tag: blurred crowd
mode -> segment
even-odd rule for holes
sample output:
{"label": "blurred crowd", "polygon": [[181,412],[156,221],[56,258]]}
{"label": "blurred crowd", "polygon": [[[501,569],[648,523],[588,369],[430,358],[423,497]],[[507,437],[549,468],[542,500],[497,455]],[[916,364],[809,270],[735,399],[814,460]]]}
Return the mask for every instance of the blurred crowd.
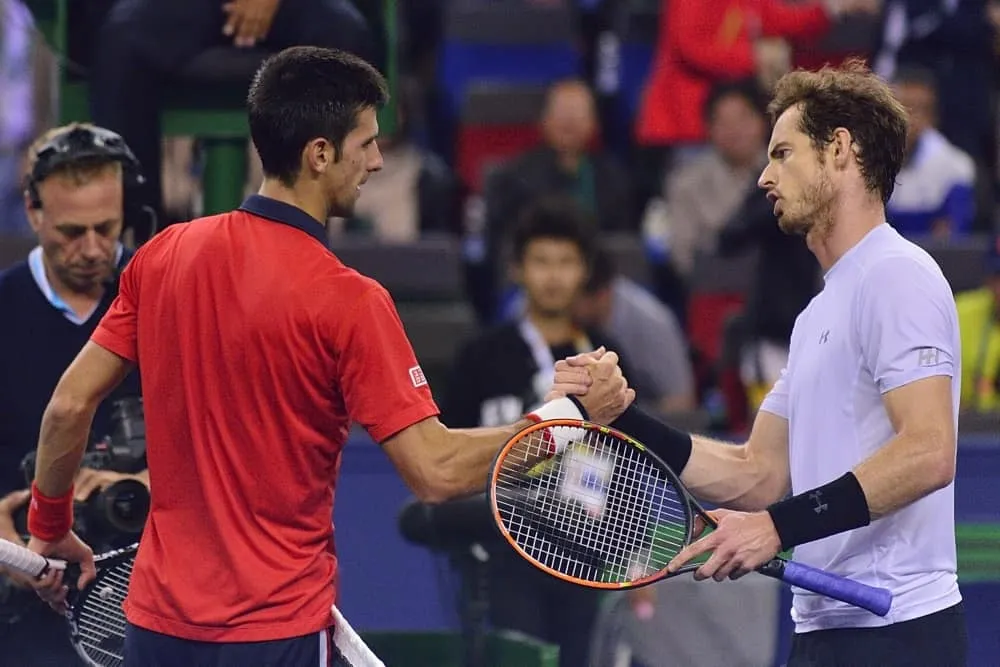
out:
{"label": "blurred crowd", "polygon": [[[88,81],[90,121],[122,134],[147,176],[135,194],[147,214],[126,219],[125,245],[137,247],[163,226],[182,223],[204,212],[204,141],[198,136],[162,136],[163,89],[192,74],[205,52],[212,52],[213,77],[247,79],[246,62],[292,43],[349,49],[369,59],[391,78],[395,96],[379,142],[386,164],[365,187],[353,218],[329,221],[332,245],[366,242],[393,248],[444,239],[460,254],[462,302],[469,324],[448,335],[449,363],[430,377],[447,425],[472,427],[510,422],[539,402],[550,382],[551,360],[603,345],[616,350],[639,399],[672,418],[706,429],[740,431],[786,363],[794,319],[824,284],[817,264],[801,239],[782,235],[756,179],[767,160],[769,89],[784,72],[860,57],[889,82],[910,115],[907,155],[887,212],[895,228],[938,252],[966,248],[954,278],[962,334],[963,408],[971,412],[1000,411],[1000,236],[998,232],[998,87],[1000,79],[1000,0],[296,0],[169,0],[95,0],[68,3],[67,37],[57,50],[38,30],[38,7],[57,3],[0,0],[0,252],[11,259],[46,231],[27,215],[23,187],[28,146],[59,119],[59,86],[71,77]],[[602,650],[579,636],[600,614],[598,600],[528,576],[498,549],[494,622],[559,642],[563,667],[586,665],[588,652]],[[747,643],[747,623],[762,623],[761,636],[773,637],[774,586],[749,582],[740,642],[726,643],[722,623],[713,635],[719,654],[704,646],[682,664],[758,664],[773,645]],[[540,30],[559,20],[551,47],[572,53],[572,67],[549,67],[519,51],[525,41],[542,54]],[[255,191],[261,178],[249,145],[245,192]],[[661,603],[723,605],[694,592]],[[636,611],[655,604],[655,591],[631,600]],[[468,78],[456,97],[456,56]],[[455,45],[482,42],[490,48],[457,52]],[[534,604],[542,585],[553,610]],[[562,619],[544,632],[537,630],[550,618]]]}

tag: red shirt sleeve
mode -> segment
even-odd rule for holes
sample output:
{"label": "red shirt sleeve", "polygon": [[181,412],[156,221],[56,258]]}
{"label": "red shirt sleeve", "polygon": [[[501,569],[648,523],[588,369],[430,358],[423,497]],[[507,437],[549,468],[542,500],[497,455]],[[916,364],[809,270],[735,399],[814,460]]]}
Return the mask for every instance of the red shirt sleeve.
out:
{"label": "red shirt sleeve", "polygon": [[142,253],[141,249],[130,260],[121,274],[119,281],[118,294],[91,336],[93,342],[117,355],[134,363],[138,363],[137,334],[138,291],[138,274],[140,270],[140,260]]}
{"label": "red shirt sleeve", "polygon": [[819,38],[831,28],[832,21],[824,5],[820,2],[810,2],[797,5],[788,3],[787,0],[761,0],[759,7],[762,33],[766,36],[782,37],[790,39]]}
{"label": "red shirt sleeve", "polygon": [[417,422],[440,413],[426,379],[419,365],[390,296],[384,288],[376,284],[361,296],[356,306],[339,325],[337,370],[346,408],[352,420],[364,427],[375,441],[380,443]]}

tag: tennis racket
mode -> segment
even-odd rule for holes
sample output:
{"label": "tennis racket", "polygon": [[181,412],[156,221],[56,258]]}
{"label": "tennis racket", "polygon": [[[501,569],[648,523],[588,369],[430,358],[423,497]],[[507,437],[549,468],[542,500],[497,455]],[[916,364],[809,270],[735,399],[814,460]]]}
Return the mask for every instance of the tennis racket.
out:
{"label": "tennis racket", "polygon": [[[126,621],[122,605],[126,597],[138,544],[95,556],[96,578],[81,591],[75,591],[73,585],[79,575],[79,568],[59,560],[45,558],[20,545],[0,539],[0,565],[17,570],[28,576],[38,578],[52,569],[66,569],[64,580],[70,588],[67,616],[71,641],[76,651],[88,667],[121,667],[124,663],[123,655]],[[385,667],[334,605],[330,610],[334,623],[333,642],[343,667]]]}
{"label": "tennis racket", "polygon": [[[521,556],[540,569],[562,580],[597,589],[619,589],[642,586],[697,569],[702,562],[690,562],[674,573],[667,573],[667,564],[694,539],[696,518],[715,529],[716,523],[686,489],[672,470],[643,444],[615,429],[579,420],[559,419],[539,422],[518,432],[499,452],[491,474],[488,492],[493,517],[503,537]],[[892,592],[777,557],[756,571],[789,584],[886,616],[892,603]]]}
{"label": "tennis racket", "polygon": [[74,563],[68,566],[63,561],[45,558],[20,545],[0,539],[0,565],[16,570],[28,576],[38,578],[52,569],[65,569],[64,583],[70,588],[67,600],[67,614],[71,643],[85,664],[91,667],[118,667],[123,665],[123,650],[126,621],[122,605],[125,598],[138,544],[95,556],[96,578],[80,591],[73,586],[79,575],[79,568]]}

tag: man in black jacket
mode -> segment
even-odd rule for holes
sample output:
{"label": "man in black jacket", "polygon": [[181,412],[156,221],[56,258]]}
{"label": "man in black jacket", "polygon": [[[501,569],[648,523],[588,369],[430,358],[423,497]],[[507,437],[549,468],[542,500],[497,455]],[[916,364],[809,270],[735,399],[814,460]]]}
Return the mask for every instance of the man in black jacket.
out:
{"label": "man in black jacket", "polygon": [[[40,243],[25,260],[0,273],[0,310],[5,314],[0,329],[0,538],[20,542],[25,526],[16,527],[14,517],[23,509],[29,494],[20,462],[37,446],[42,415],[60,378],[90,336],[117,293],[117,276],[132,255],[119,241],[123,223],[123,179],[130,153],[119,137],[92,126],[73,125],[49,130],[29,148],[29,178],[25,196],[28,217]],[[0,573],[0,654],[3,664],[48,667],[68,667],[81,664],[69,642],[65,621],[38,598],[34,591],[18,589]],[[110,435],[113,402],[140,394],[138,373],[134,373],[101,405],[94,423],[94,440]],[[78,500],[129,475],[85,468],[77,479],[76,490]],[[145,474],[133,476],[146,484]]]}

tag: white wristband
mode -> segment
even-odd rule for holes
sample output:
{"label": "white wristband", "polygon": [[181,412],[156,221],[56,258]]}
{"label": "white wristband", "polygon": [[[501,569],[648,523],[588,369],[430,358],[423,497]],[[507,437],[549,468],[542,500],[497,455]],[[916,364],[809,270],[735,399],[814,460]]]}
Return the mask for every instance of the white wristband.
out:
{"label": "white wristband", "polygon": [[[569,398],[563,397],[543,404],[527,415],[528,419],[539,422],[557,419],[563,419],[584,420],[584,416],[577,404]],[[583,434],[583,429],[563,426],[556,426],[545,430],[545,438],[550,448],[550,453],[554,455],[560,454],[573,442],[577,441]]]}
{"label": "white wristband", "polygon": [[543,404],[528,414],[528,418],[537,421],[543,421],[555,419],[570,419],[583,420],[584,416],[575,403],[570,399],[566,397],[562,397]]}

